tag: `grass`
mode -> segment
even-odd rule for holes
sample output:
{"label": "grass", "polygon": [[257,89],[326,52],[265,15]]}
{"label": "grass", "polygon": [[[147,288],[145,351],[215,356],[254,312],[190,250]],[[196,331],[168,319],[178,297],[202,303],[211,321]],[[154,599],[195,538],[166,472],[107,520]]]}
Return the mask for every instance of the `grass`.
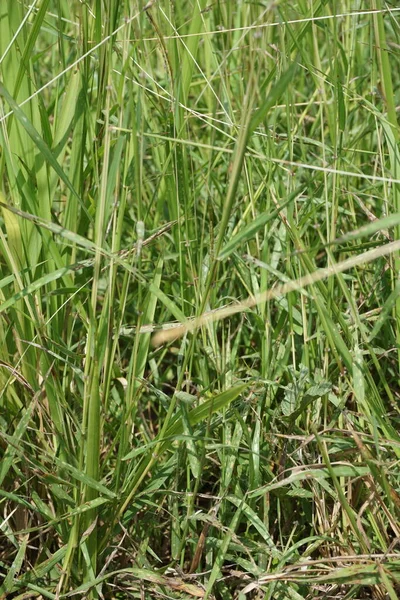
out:
{"label": "grass", "polygon": [[167,2],[14,0],[0,3],[0,351],[0,598],[131,598],[307,600],[317,598],[394,600],[400,596],[399,366],[400,356],[400,167],[398,113],[400,82],[400,23],[398,6],[377,1]]}

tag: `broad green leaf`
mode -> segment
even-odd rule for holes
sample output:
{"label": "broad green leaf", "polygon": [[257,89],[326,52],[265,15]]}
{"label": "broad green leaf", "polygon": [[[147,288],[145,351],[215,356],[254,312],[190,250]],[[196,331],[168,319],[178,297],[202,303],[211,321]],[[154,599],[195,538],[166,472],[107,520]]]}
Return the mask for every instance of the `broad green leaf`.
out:
{"label": "broad green leaf", "polygon": [[[188,413],[188,418],[189,422],[192,427],[204,421],[212,414],[225,408],[247,389],[248,384],[242,384],[233,387],[230,389],[204,401],[201,405],[197,407]],[[163,450],[167,447],[176,439],[182,439],[184,431],[181,415],[179,412],[172,424],[167,430],[164,440],[156,440],[155,444],[163,441]],[[123,460],[131,459],[137,455],[138,451],[136,449],[125,456]]]}
{"label": "broad green leaf", "polygon": [[[248,386],[247,384],[242,384],[233,387],[205,401],[196,408],[189,412],[188,416],[190,424],[193,426],[207,419],[209,415],[225,408],[246,390]],[[178,415],[173,424],[168,429],[166,433],[166,437],[172,437],[183,433],[183,425],[181,420]]]}

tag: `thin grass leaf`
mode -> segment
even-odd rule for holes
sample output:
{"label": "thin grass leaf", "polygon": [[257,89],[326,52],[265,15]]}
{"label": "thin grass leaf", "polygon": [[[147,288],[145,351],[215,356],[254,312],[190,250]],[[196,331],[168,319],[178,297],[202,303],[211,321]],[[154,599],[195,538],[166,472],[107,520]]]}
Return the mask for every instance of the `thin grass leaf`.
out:
{"label": "thin grass leaf", "polygon": [[214,586],[218,578],[221,574],[222,565],[226,559],[226,555],[233,536],[234,535],[239,524],[242,513],[242,506],[240,504],[235,513],[223,538],[222,543],[217,554],[206,588],[204,596],[205,600],[209,598],[214,588]]}
{"label": "thin grass leaf", "polygon": [[7,102],[10,106],[17,120],[24,128],[44,158],[54,170],[70,191],[81,203],[81,200],[64,171],[58,163],[51,150],[32,124],[26,115],[9,93],[2,83],[0,81],[0,95],[4,97]]}
{"label": "thin grass leaf", "polygon": [[300,187],[290,194],[287,200],[283,202],[280,206],[268,214],[262,214],[250,223],[229,240],[221,250],[218,256],[219,261],[227,258],[242,244],[253,238],[256,233],[270,221],[276,218],[278,214],[291,204],[296,198],[304,192],[304,188]]}
{"label": "thin grass leaf", "polygon": [[293,62],[274,84],[268,94],[266,99],[258,109],[252,118],[250,125],[250,131],[252,132],[263,122],[271,108],[275,106],[285,92],[292,81],[297,68],[297,63]]}
{"label": "thin grass leaf", "polygon": [[385,232],[389,229],[398,226],[400,223],[400,213],[395,213],[379,219],[375,219],[366,225],[358,229],[352,231],[332,241],[329,245],[338,245],[357,239],[364,237],[369,237],[379,232]]}
{"label": "thin grass leaf", "polygon": [[369,473],[369,468],[364,466],[358,466],[342,464],[333,464],[331,472],[326,468],[309,468],[303,469],[298,472],[288,476],[274,483],[268,484],[257,490],[250,491],[248,495],[250,498],[254,498],[280,488],[285,487],[293,483],[305,481],[312,479],[318,480],[330,478],[332,472],[337,478],[344,477],[350,477],[355,478],[364,476]]}
{"label": "thin grass leaf", "polygon": [[[233,387],[219,394],[212,398],[206,400],[199,406],[188,413],[188,418],[189,422],[192,427],[206,420],[212,414],[222,410],[227,407],[247,389],[247,384],[242,384]],[[160,440],[155,441],[151,446],[162,441],[164,449],[175,440],[183,439],[184,428],[181,416],[178,414],[174,421],[166,431],[165,437]],[[124,456],[123,460],[128,460],[137,456],[138,452],[136,449]]]}
{"label": "thin grass leaf", "polygon": [[15,590],[15,584],[14,579],[18,574],[25,559],[26,550],[29,539],[29,535],[25,534],[20,542],[17,554],[12,564],[10,569],[7,574],[3,583],[0,588],[3,593],[8,594]]}

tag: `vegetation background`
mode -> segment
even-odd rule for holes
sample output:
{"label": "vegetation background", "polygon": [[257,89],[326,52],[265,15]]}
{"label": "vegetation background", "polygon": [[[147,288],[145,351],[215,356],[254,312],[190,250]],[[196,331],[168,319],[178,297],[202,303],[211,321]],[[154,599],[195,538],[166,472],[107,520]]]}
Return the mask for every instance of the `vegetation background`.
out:
{"label": "vegetation background", "polygon": [[352,0],[205,0],[132,2],[128,0],[3,0],[0,4],[0,164],[1,190],[0,243],[0,594],[2,598],[174,598],[296,600],[323,598],[396,600],[399,596],[400,484],[399,383],[400,337],[400,167],[398,113],[400,73],[400,9],[395,2]]}

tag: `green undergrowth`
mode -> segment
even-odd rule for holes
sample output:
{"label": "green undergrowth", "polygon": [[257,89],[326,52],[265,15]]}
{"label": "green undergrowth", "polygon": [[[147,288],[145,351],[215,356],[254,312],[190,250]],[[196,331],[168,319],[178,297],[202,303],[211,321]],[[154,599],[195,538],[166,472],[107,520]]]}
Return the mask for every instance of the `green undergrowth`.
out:
{"label": "green undergrowth", "polygon": [[396,2],[341,0],[216,1],[2,0],[0,14],[0,598],[50,598],[272,600],[325,598],[395,600],[400,594],[400,435],[399,431],[400,291],[400,166],[398,112],[400,101],[400,12]]}

